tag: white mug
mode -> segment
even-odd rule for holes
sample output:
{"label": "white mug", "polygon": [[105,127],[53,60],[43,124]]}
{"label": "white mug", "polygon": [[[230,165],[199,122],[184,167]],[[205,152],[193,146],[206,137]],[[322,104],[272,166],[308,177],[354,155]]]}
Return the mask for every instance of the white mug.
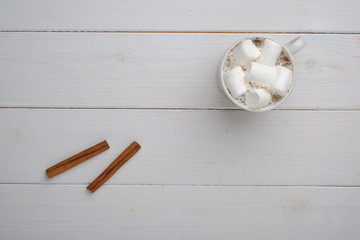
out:
{"label": "white mug", "polygon": [[285,44],[280,43],[280,42],[268,37],[262,36],[252,36],[249,38],[255,38],[257,37],[271,40],[281,45],[284,51],[288,57],[290,61],[293,68],[292,71],[292,77],[291,84],[289,90],[285,96],[283,96],[281,100],[276,103],[264,108],[258,109],[251,109],[244,105],[240,103],[235,99],[231,95],[228,90],[225,84],[224,73],[224,66],[227,59],[231,50],[238,44],[245,39],[242,39],[233,44],[226,53],[224,57],[221,65],[220,76],[219,81],[220,79],[220,87],[231,102],[237,106],[248,111],[255,112],[262,112],[270,110],[276,107],[286,100],[287,97],[289,96],[293,89],[295,84],[296,69],[294,60],[293,55],[305,47],[307,43],[305,39],[301,37],[298,37],[292,40]]}

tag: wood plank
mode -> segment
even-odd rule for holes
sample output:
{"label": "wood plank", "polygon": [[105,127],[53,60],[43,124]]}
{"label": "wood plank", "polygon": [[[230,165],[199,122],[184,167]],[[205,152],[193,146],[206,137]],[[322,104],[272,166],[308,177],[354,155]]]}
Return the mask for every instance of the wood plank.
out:
{"label": "wood plank", "polygon": [[315,32],[319,31],[332,32],[359,32],[360,26],[359,6],[356,0],[343,1],[337,0],[328,1],[324,0],[313,1],[309,0],[304,1],[256,0],[228,1],[218,0],[202,0],[194,1],[190,0],[176,1],[153,0],[149,1],[132,0],[118,1],[114,0],[96,1],[79,0],[75,1],[65,0],[57,1],[35,0],[31,1],[21,0],[6,0],[1,2],[0,15],[0,30],[93,30],[150,31],[258,31]]}
{"label": "wood plank", "polygon": [[[217,83],[219,64],[226,50],[233,42],[250,35],[240,34],[143,34],[77,33],[0,33],[0,106],[41,107],[156,108],[234,108],[219,89]],[[290,98],[278,108],[287,109],[360,109],[360,82],[358,77],[360,73],[360,59],[359,37],[355,35],[311,35],[304,35],[310,45],[296,56],[298,70],[296,86]],[[276,34],[271,36],[285,43],[296,36],[291,34]]]}
{"label": "wood plank", "polygon": [[0,185],[0,235],[2,240],[13,239],[109,239],[228,239],[245,239],[314,240],[322,239],[333,240],[352,240],[360,238],[360,229],[358,225],[360,218],[360,192],[358,188],[278,187],[242,187],[140,186],[106,186],[93,195],[86,192],[86,186],[6,185]]}
{"label": "wood plank", "polygon": [[[134,140],[138,141],[142,146],[141,150],[107,182],[111,184],[173,184],[226,185],[338,185],[360,186],[360,150],[359,146],[360,126],[360,112],[274,111],[262,114],[257,114],[234,110],[200,111],[171,110],[36,110],[0,109],[0,183],[75,183],[88,184],[96,177]],[[48,179],[45,174],[45,168],[105,139],[109,142],[110,149],[93,159],[87,161],[61,175]]]}

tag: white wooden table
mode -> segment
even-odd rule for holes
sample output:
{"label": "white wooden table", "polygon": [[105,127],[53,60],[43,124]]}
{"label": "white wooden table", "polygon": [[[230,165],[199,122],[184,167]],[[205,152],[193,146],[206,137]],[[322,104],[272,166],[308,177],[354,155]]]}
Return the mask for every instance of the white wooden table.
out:
{"label": "white wooden table", "polygon": [[[137,1],[3,0],[0,6],[0,239],[213,239],[360,240],[360,1],[312,1],[249,0],[237,1],[194,0],[173,1],[161,0]],[[234,108],[221,92],[216,84],[217,72],[222,56],[233,42],[251,34],[265,34],[285,43],[296,36],[303,35],[310,44],[295,57],[298,67],[297,83],[290,98],[277,109],[266,113],[254,114]],[[104,139],[108,140],[111,149],[65,173],[52,179],[45,177],[46,168]],[[94,194],[87,192],[86,187],[133,139],[142,145],[141,151],[113,176],[108,183]]]}

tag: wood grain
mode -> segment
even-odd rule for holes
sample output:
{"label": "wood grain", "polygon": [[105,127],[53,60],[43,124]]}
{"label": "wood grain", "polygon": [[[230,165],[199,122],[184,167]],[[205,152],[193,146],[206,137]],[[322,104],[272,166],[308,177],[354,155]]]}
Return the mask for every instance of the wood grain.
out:
{"label": "wood grain", "polygon": [[[206,110],[200,111],[174,110],[40,110],[0,109],[0,183],[38,183],[51,184],[55,183],[88,184],[119,155],[119,149],[125,149],[133,138],[140,142],[143,148],[136,156],[119,170],[107,183],[112,184],[163,184],[230,185],[309,185],[360,186],[360,150],[358,146],[360,133],[360,112],[356,111],[343,112],[311,111],[275,111],[259,114],[236,110]],[[43,170],[49,166],[67,157],[69,153],[77,151],[106,138],[112,148],[97,156],[97,161],[86,161],[75,171],[71,171],[48,180]]]}
{"label": "wood grain", "polygon": [[98,1],[77,0],[76,2],[68,0],[51,1],[41,0],[28,1],[24,0],[5,0],[1,2],[0,15],[0,30],[102,30],[111,31],[115,30],[128,31],[252,31],[319,32],[359,32],[360,26],[359,6],[356,0],[341,1],[337,0],[328,1],[324,0],[313,1],[309,0],[302,1],[264,0],[244,0],[240,1],[228,0],[202,0],[194,1],[190,0],[176,1],[153,0],[149,1],[133,0],[118,1],[114,0]]}
{"label": "wood grain", "polygon": [[[360,93],[360,34],[359,2],[355,0],[344,1],[220,0],[179,1],[159,0],[87,1],[3,0],[0,5],[0,239],[90,239],[204,239],[349,240],[360,239],[360,169]],[[222,94],[217,85],[219,64],[227,48],[236,41],[249,35],[234,32],[262,32],[285,43],[298,35],[277,33],[302,33],[310,44],[295,57],[298,68],[297,83],[291,96],[278,110],[262,114],[256,114],[235,110]],[[113,148],[98,156],[98,161],[86,161],[76,170],[48,180],[43,169],[106,137]],[[87,184],[118,155],[119,151],[135,138],[144,146],[137,157],[130,161],[103,187],[92,196],[86,189]],[[61,108],[92,108],[88,109],[65,109]]]}
{"label": "wood grain", "polygon": [[[99,108],[234,108],[217,86],[219,64],[227,48],[236,41],[250,35],[240,34],[141,34],[97,33],[0,33],[0,107],[74,107]],[[360,109],[360,80],[360,54],[359,35],[307,35],[305,37],[310,44],[295,56],[298,69],[296,86],[292,94],[283,105],[279,105],[279,109]],[[285,43],[296,36],[287,34],[269,35]]]}
{"label": "wood grain", "polygon": [[46,240],[50,235],[52,239],[128,239],[180,239],[244,239],[261,240],[265,239],[294,240],[316,240],[320,239],[335,240],[352,240],[360,238],[360,230],[358,226],[360,219],[360,193],[359,188],[277,187],[232,187],[150,186],[105,186],[94,195],[90,195],[84,185],[74,186],[14,185],[0,185],[0,230],[2,239],[31,239]]}

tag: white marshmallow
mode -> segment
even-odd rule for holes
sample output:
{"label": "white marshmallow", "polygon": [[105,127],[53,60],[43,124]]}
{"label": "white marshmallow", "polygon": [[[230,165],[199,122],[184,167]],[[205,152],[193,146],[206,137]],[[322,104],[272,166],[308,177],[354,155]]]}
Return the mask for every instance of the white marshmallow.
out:
{"label": "white marshmallow", "polygon": [[246,104],[251,110],[251,108],[256,109],[264,107],[270,104],[271,100],[271,94],[267,91],[264,89],[254,89],[249,91],[248,91],[246,95]]}
{"label": "white marshmallow", "polygon": [[227,75],[225,79],[225,84],[228,89],[229,90],[231,95],[235,98],[237,98],[246,91],[246,88],[244,84],[244,74],[241,68],[240,67],[236,67],[231,70],[231,71],[227,73]]}
{"label": "white marshmallow", "polygon": [[265,39],[264,45],[258,62],[262,63],[269,66],[274,66],[280,54],[282,49],[281,45],[271,40],[267,39]]}
{"label": "white marshmallow", "polygon": [[271,90],[272,90],[281,96],[285,96],[290,85],[292,78],[292,71],[289,69],[285,67],[279,66],[277,66],[275,67],[277,74],[273,84],[271,86]]}
{"label": "white marshmallow", "polygon": [[242,41],[240,45],[235,49],[233,55],[234,53],[235,63],[238,64],[244,64],[248,63],[252,60],[257,58],[260,56],[260,52],[259,50],[250,39],[249,39]]}
{"label": "white marshmallow", "polygon": [[274,67],[270,67],[266,65],[257,63],[255,62],[256,63],[252,63],[250,71],[249,71],[247,76],[250,81],[254,81],[259,84],[263,85],[267,87],[271,85],[273,82],[276,76],[276,71]]}

